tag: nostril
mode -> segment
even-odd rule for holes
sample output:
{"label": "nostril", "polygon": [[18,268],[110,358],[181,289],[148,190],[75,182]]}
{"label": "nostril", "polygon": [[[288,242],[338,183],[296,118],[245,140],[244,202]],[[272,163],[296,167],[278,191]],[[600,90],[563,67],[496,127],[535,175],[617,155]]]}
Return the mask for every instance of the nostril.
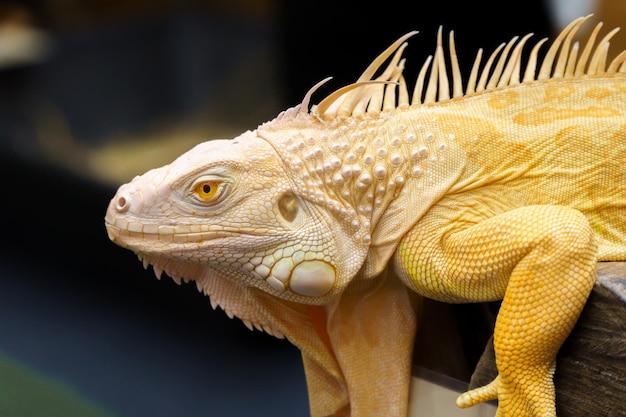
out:
{"label": "nostril", "polygon": [[131,200],[129,196],[125,194],[122,194],[118,196],[115,207],[117,211],[121,213],[126,211],[129,209]]}

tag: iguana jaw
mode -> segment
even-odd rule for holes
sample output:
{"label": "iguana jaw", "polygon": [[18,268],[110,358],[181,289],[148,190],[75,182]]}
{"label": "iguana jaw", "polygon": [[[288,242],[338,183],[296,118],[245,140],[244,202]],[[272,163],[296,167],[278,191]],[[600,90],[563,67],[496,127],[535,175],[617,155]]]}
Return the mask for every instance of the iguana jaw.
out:
{"label": "iguana jaw", "polygon": [[[115,220],[109,212],[106,219],[106,225],[109,238],[117,244],[136,252],[146,267],[151,263],[158,278],[165,272],[180,284],[182,278],[198,280],[204,269],[219,269],[228,271],[227,275],[249,285],[257,286],[266,291],[276,293],[283,298],[294,300],[306,297],[306,303],[320,304],[335,285],[336,271],[329,256],[322,256],[318,253],[304,251],[303,245],[283,245],[271,255],[263,256],[258,253],[246,253],[246,245],[268,236],[259,235],[258,231],[242,232],[223,230],[212,230],[207,226],[188,226],[174,227],[166,226],[167,233],[158,233],[160,227],[155,225],[156,233],[148,233],[128,227],[120,229],[115,223],[128,223],[123,219]],[[235,254],[224,251],[225,247],[237,247],[241,253]],[[177,229],[185,231],[177,234]],[[193,231],[207,229],[207,231]],[[259,285],[263,282],[268,285]]]}
{"label": "iguana jaw", "polygon": [[[177,245],[177,251],[184,252],[186,247],[191,251],[197,251],[200,247],[219,246],[221,240],[229,238],[252,239],[259,234],[254,230],[226,230],[220,227],[216,231],[207,225],[191,225],[177,226],[163,225],[156,223],[152,225],[142,225],[130,223],[125,219],[114,219],[108,212],[105,220],[108,236],[111,240],[122,247],[144,251],[155,252],[155,242],[158,249],[160,243],[164,248],[173,245]],[[167,252],[172,250],[163,249]]]}

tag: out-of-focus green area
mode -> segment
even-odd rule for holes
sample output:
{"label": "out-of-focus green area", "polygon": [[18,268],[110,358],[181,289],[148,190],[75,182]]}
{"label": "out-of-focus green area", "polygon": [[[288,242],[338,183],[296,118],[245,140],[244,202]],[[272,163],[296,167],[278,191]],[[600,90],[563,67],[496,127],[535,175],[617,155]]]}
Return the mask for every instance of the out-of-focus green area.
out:
{"label": "out-of-focus green area", "polygon": [[45,376],[22,363],[16,361],[0,352],[0,410],[0,414],[4,417],[42,416],[51,417],[115,417],[113,414],[92,403],[70,387],[57,380]]}

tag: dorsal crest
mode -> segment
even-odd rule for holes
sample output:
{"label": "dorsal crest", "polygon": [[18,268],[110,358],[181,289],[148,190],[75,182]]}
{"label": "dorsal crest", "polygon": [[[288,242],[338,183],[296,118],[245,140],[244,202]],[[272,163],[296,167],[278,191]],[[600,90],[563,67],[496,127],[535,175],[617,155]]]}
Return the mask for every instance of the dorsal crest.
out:
{"label": "dorsal crest", "polygon": [[[403,74],[405,62],[401,55],[407,45],[406,40],[418,32],[411,32],[401,37],[378,56],[354,83],[336,90],[311,109],[310,113],[324,120],[332,119],[338,116],[358,116],[366,113],[375,114],[399,108],[405,108],[444,102],[458,97],[469,96],[494,89],[549,79],[600,74],[626,73],[626,51],[622,51],[607,65],[609,42],[620,28],[613,29],[596,44],[596,38],[603,24],[598,22],[581,51],[580,42],[571,42],[579,29],[592,15],[575,19],[561,32],[551,45],[543,59],[539,60],[539,49],[548,39],[542,39],[535,44],[523,69],[521,56],[527,41],[533,34],[513,38],[507,43],[503,43],[482,63],[482,48],[478,51],[467,82],[463,84],[455,49],[454,32],[450,31],[447,52],[443,45],[442,28],[438,33],[435,53],[426,59],[419,73],[411,95]],[[309,103],[312,93],[330,77],[311,88],[302,103],[291,111],[291,115],[309,113]],[[380,75],[375,75],[387,60],[390,61]],[[449,61],[449,74],[445,60]]]}

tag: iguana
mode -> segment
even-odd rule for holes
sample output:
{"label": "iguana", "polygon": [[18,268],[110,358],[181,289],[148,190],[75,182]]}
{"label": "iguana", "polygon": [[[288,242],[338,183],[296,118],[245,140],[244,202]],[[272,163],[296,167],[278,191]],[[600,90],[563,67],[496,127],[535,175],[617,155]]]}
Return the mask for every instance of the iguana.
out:
{"label": "iguana", "polygon": [[462,394],[456,403],[462,407],[498,398],[498,416],[556,416],[553,376],[557,351],[574,326],[594,283],[596,261],[626,260],[626,50],[609,62],[607,55],[612,31],[596,44],[599,23],[583,48],[572,38],[589,16],[572,21],[539,59],[540,40],[522,65],[522,53],[530,35],[502,44],[483,64],[480,50],[465,86],[460,73],[452,31],[445,53],[440,28],[435,53],[424,63],[411,96],[403,75],[405,41],[416,32],[407,33],[377,57],[354,84],[340,88],[309,109],[313,87],[301,103],[256,128],[230,140],[213,140],[198,145],[170,164],[148,172],[121,186],[107,209],[106,226],[112,241],[133,251],[160,277],[163,271],[177,281],[191,280],[231,317],[236,316],[248,326],[291,341],[302,351],[312,416],[406,416],[418,295],[453,303],[502,300],[494,331],[499,376],[487,386]]}

